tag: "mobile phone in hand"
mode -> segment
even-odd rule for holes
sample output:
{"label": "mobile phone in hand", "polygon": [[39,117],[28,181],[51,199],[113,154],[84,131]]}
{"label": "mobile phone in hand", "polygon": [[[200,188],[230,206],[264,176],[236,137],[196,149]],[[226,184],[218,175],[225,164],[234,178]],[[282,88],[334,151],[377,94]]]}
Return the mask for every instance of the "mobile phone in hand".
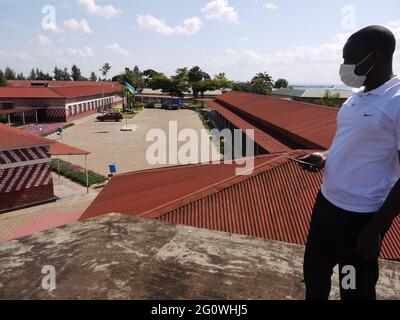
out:
{"label": "mobile phone in hand", "polygon": [[318,169],[322,168],[320,166],[320,165],[315,164],[311,163],[296,159],[292,158],[288,158],[288,160],[307,166]]}

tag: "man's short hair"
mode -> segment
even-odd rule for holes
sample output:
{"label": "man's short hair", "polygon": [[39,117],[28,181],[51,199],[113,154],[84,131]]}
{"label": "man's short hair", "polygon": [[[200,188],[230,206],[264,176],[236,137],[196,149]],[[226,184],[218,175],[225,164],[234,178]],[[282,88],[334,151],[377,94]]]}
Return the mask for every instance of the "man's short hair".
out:
{"label": "man's short hair", "polygon": [[371,52],[377,51],[388,57],[393,56],[396,48],[396,39],[394,35],[388,28],[378,25],[374,25],[362,29],[352,35],[349,40],[356,42],[360,46]]}

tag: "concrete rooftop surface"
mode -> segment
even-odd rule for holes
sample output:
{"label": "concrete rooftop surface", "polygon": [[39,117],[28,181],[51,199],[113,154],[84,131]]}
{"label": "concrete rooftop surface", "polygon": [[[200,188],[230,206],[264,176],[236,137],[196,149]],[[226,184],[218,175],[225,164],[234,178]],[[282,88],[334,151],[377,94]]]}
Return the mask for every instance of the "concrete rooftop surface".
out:
{"label": "concrete rooftop surface", "polygon": [[[2,243],[0,247],[0,299],[198,299],[204,300],[213,299],[229,300],[233,299],[278,300],[304,299],[304,286],[302,278],[303,247],[232,234],[207,230],[114,214],[90,219],[16,240]],[[381,277],[378,287],[378,299],[399,299],[400,285],[400,263],[381,261]],[[54,266],[56,273],[56,288],[51,292],[42,288],[42,268],[47,265]],[[338,298],[337,275],[335,275],[332,299]]]}

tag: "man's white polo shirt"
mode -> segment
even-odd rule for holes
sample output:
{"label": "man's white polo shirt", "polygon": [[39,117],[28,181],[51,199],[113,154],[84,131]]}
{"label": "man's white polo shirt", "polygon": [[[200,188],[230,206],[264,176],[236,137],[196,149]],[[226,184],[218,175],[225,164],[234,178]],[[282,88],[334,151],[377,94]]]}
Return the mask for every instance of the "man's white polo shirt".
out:
{"label": "man's white polo shirt", "polygon": [[328,201],[338,207],[348,211],[363,213],[370,213],[377,212],[382,206],[394,185],[400,178],[400,165],[398,152],[400,148],[400,77],[395,77],[375,90],[365,93],[363,89],[351,96],[343,105],[338,115],[336,136],[330,149],[324,173],[324,180],[321,191]]}

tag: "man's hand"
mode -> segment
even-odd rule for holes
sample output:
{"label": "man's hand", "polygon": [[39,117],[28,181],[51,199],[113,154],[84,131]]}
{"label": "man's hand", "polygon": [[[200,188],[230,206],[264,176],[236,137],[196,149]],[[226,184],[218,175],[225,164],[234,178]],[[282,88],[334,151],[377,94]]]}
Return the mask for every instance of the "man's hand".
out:
{"label": "man's hand", "polygon": [[317,166],[317,167],[300,164],[301,167],[305,170],[307,170],[313,172],[317,172],[321,170],[325,167],[326,160],[326,156],[322,153],[318,152],[319,153],[313,153],[306,156],[298,160],[301,160],[312,164]]}
{"label": "man's hand", "polygon": [[357,255],[358,255],[365,259],[369,259],[376,258],[378,254],[381,243],[381,238],[380,234],[373,231],[367,226],[361,233],[359,236],[357,246]]}

